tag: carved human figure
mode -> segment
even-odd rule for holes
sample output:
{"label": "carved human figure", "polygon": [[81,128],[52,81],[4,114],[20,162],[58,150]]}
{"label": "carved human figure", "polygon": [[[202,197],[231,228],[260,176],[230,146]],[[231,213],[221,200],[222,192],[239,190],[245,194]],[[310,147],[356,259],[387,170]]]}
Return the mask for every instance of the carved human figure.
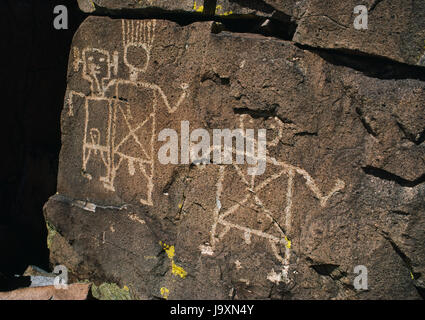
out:
{"label": "carved human figure", "polygon": [[[187,96],[188,84],[181,84],[182,94],[172,107],[160,86],[140,79],[148,69],[155,32],[155,20],[145,21],[122,20],[123,46],[123,60],[128,72],[128,79],[111,78],[118,75],[118,53],[115,52],[112,58],[109,52],[103,49],[89,48],[84,49],[80,60],[78,49],[75,49],[74,69],[78,70],[81,63],[83,67],[82,77],[90,83],[91,94],[87,96],[80,92],[70,91],[69,96],[69,116],[73,116],[73,102],[74,96],[84,99],[85,113],[85,120],[82,159],[82,172],[87,179],[92,180],[92,171],[101,172],[99,179],[106,190],[114,192],[118,189],[124,189],[128,198],[138,197],[141,203],[147,205],[153,205],[152,194],[154,186],[155,159],[156,119],[157,110],[162,107],[172,114],[183,102]],[[133,57],[138,55],[139,59]]]}
{"label": "carved human figure", "polygon": [[[242,240],[249,246],[254,238],[266,240],[273,255],[282,267],[282,278],[286,277],[290,263],[292,241],[287,236],[291,230],[293,218],[292,214],[294,205],[293,200],[296,192],[295,179],[297,175],[302,177],[307,188],[318,201],[319,206],[325,207],[330,198],[345,187],[345,183],[341,180],[337,179],[332,189],[327,194],[323,194],[314,178],[304,169],[276,159],[270,156],[267,149],[267,168],[264,175],[248,175],[246,166],[235,164],[225,166],[221,164],[218,168],[218,177],[216,187],[216,207],[213,213],[213,222],[210,233],[210,241],[200,246],[201,253],[205,255],[213,255],[217,245],[224,237],[230,233],[240,234]],[[276,117],[275,123],[269,127],[276,133],[276,137],[267,143],[267,147],[275,147],[282,137],[283,123]],[[240,128],[244,130],[247,115],[242,115],[240,119]],[[282,195],[278,197],[274,196],[277,190],[282,190]]]}

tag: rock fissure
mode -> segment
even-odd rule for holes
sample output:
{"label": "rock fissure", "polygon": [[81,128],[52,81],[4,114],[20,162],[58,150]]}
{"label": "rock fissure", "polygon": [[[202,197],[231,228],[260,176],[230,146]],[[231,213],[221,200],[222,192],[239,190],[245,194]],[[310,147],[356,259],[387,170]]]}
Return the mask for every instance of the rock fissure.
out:
{"label": "rock fissure", "polygon": [[330,48],[316,47],[295,42],[294,44],[301,49],[315,53],[333,65],[338,66],[347,67],[360,72],[369,77],[384,80],[401,80],[410,79],[422,81],[425,81],[425,67],[406,64],[388,58],[384,56],[373,55],[358,51],[342,48],[338,49],[334,48]]}
{"label": "rock fissure", "polygon": [[397,175],[380,168],[375,167],[371,166],[366,166],[361,169],[368,175],[374,176],[384,180],[392,181],[399,185],[403,187],[413,188],[425,182],[425,174],[414,180],[408,180],[401,177]]}

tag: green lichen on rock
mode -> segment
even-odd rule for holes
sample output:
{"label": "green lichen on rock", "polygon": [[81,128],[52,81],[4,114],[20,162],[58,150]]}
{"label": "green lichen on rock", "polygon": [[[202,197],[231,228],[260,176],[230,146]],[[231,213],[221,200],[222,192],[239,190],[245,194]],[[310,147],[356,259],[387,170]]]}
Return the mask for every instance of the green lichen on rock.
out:
{"label": "green lichen on rock", "polygon": [[51,247],[53,239],[58,232],[52,224],[48,221],[46,221],[47,231],[48,229],[47,241],[47,245],[48,249],[51,249]]}
{"label": "green lichen on rock", "polygon": [[97,287],[94,283],[92,286],[92,293],[93,297],[99,300],[133,300],[134,298],[131,293],[129,287],[125,286],[121,289],[117,284],[113,283],[103,283]]}

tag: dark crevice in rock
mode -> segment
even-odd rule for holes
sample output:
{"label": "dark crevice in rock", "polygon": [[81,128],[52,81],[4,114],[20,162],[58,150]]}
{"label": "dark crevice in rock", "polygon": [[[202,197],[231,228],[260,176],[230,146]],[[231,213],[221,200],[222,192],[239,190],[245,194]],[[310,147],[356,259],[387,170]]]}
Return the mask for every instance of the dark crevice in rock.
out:
{"label": "dark crevice in rock", "polygon": [[210,15],[214,15],[216,11],[217,4],[217,0],[205,0],[204,3],[204,5],[203,14]]}
{"label": "dark crevice in rock", "polygon": [[[128,99],[122,97],[118,97],[118,100],[125,102],[128,102]],[[115,99],[117,99],[117,97],[115,96],[112,97]]]}
{"label": "dark crevice in rock", "polygon": [[318,133],[316,132],[310,132],[305,131],[301,132],[298,132],[293,135],[295,136],[318,136]]}
{"label": "dark crevice in rock", "polygon": [[415,285],[415,287],[418,293],[421,297],[421,298],[425,300],[425,288],[418,286]]}
{"label": "dark crevice in rock", "polygon": [[215,21],[220,22],[223,20],[263,20],[266,18],[251,15],[221,16],[210,14],[206,14],[203,12],[189,12],[181,10],[175,10],[171,11],[155,7],[136,9],[111,9],[100,7],[96,7],[96,11],[89,15],[96,16],[108,17],[112,19],[135,19],[139,20],[148,19],[156,19],[172,21],[182,26],[186,26],[196,22]]}
{"label": "dark crevice in rock", "polygon": [[283,21],[272,19],[267,19],[251,30],[246,30],[246,31],[238,29],[238,24],[231,20],[223,21],[229,31],[236,32],[241,32],[254,33],[262,35],[268,37],[272,37],[284,40],[291,41],[293,38],[297,25],[294,23],[289,21],[286,23],[281,22]]}
{"label": "dark crevice in rock", "polygon": [[419,134],[415,136],[415,135],[409,132],[401,123],[397,121],[397,125],[406,138],[407,139],[417,145],[419,145],[425,141],[425,129]]}
{"label": "dark crevice in rock", "polygon": [[[126,9],[114,10],[100,7],[96,7],[96,12],[92,13],[93,16],[105,16],[114,19],[159,19],[172,21],[182,26],[186,26],[198,22],[202,22],[213,21],[217,23],[212,30],[213,34],[225,31],[237,33],[250,33],[287,40],[292,40],[297,28],[296,22],[289,16],[281,12],[274,10],[273,16],[269,18],[250,14],[242,15],[231,15],[223,16],[211,14],[212,10],[204,7],[204,12],[169,11],[159,8]],[[217,1],[211,1],[212,4]]]}
{"label": "dark crevice in rock", "polygon": [[412,265],[411,261],[402,251],[388,235],[384,235],[385,239],[389,242],[394,250],[397,254],[402,260],[406,266],[411,272],[412,270]]}
{"label": "dark crevice in rock", "polygon": [[425,182],[425,174],[414,180],[413,181],[405,179],[399,176],[382,169],[371,166],[364,166],[366,167],[362,167],[363,171],[368,175],[371,175],[379,178],[385,180],[392,181],[403,187],[408,187],[412,188],[417,186]]}
{"label": "dark crevice in rock", "polygon": [[[95,10],[91,15],[107,15],[113,17],[126,17],[130,16],[137,17],[145,17],[148,15],[162,15],[166,14],[177,15],[193,15],[210,17],[215,15],[219,17],[221,16],[217,14],[217,0],[204,0],[202,5],[202,1],[198,1],[200,6],[201,4],[203,8],[203,11],[189,12],[182,9],[168,10],[152,4],[151,6],[142,8],[129,8],[113,9],[100,6],[93,2]],[[263,13],[267,15],[281,17],[280,15],[288,16],[285,14],[277,10],[272,6],[260,0],[253,1],[233,0],[231,1],[237,3],[242,7],[255,11]],[[225,16],[232,18],[233,17],[241,17],[250,18],[254,16],[254,14],[235,14],[233,13]]]}
{"label": "dark crevice in rock", "polygon": [[219,24],[214,27],[212,31],[214,33],[218,33],[226,31],[234,33],[238,33],[257,34],[268,37],[273,37],[279,39],[288,41],[292,40],[294,32],[296,27],[291,24],[284,24],[280,21],[272,19],[267,19],[259,17],[254,17],[250,19],[224,18],[213,19]]}
{"label": "dark crevice in rock", "polygon": [[384,0],[374,0],[374,2],[373,2],[368,10],[369,14],[375,9],[377,5],[383,1]]}
{"label": "dark crevice in rock", "polygon": [[385,57],[376,56],[349,49],[335,49],[319,48],[295,43],[295,45],[301,49],[315,53],[328,62],[333,65],[347,67],[356,70],[369,77],[385,80],[398,80],[411,79],[425,81],[425,67],[419,66],[415,66],[395,61]]}
{"label": "dark crevice in rock", "polygon": [[314,265],[309,266],[320,275],[325,276],[331,276],[331,275],[339,266],[340,265],[328,264],[318,264]]}
{"label": "dark crevice in rock", "polygon": [[[389,235],[387,232],[381,230],[380,232],[383,237],[389,242],[394,251],[400,258],[403,262],[406,267],[409,271],[411,275],[413,281],[415,281],[422,276],[420,275],[422,274],[414,272],[411,259],[405,254]],[[419,287],[415,285],[416,289]],[[419,290],[418,291],[420,294]]]}
{"label": "dark crevice in rock", "polygon": [[173,21],[181,25],[187,25],[197,21],[205,21],[210,20],[209,16],[204,14],[201,12],[188,12],[181,10],[177,10],[171,11],[161,8],[153,6],[152,7],[144,8],[136,9],[138,8],[131,8],[113,9],[97,6],[99,5],[94,4],[95,8],[95,12],[90,13],[89,15],[94,16],[102,16],[109,17],[113,19],[161,19]]}
{"label": "dark crevice in rock", "polygon": [[[342,279],[347,277],[347,273],[344,271],[340,270],[340,266],[339,265],[331,264],[313,264],[309,266],[317,273],[321,276],[325,276],[328,277],[334,281],[339,285],[344,288],[348,290],[354,291],[354,286],[345,282],[345,280],[343,283]],[[308,261],[313,262],[311,259],[307,259]]]}
{"label": "dark crevice in rock", "polygon": [[407,216],[411,213],[399,210],[392,210],[389,212],[397,215],[406,216]]}
{"label": "dark crevice in rock", "polygon": [[179,174],[178,170],[174,169],[171,178],[164,187],[162,191],[163,194],[167,194],[172,186],[176,180],[178,178]]}
{"label": "dark crevice in rock", "polygon": [[274,108],[271,110],[255,110],[247,108],[233,108],[234,113],[239,115],[246,114],[250,116],[255,119],[264,118],[262,119],[268,120],[266,119],[272,118],[276,116],[276,109]]}
{"label": "dark crevice in rock", "polygon": [[[236,108],[233,108],[233,112],[240,115],[245,114],[250,116],[255,119],[259,119],[261,118],[265,120],[276,117],[277,118],[281,121],[286,124],[295,124],[292,120],[282,116],[277,113],[278,108],[279,109],[277,104],[273,104],[267,108],[263,109]],[[299,136],[316,136],[319,134],[316,132],[311,132],[303,131],[305,132],[300,132],[295,135]]]}
{"label": "dark crevice in rock", "polygon": [[221,77],[219,74],[211,72],[206,72],[208,73],[204,73],[201,77],[201,83],[206,82],[204,81],[210,80],[214,82],[215,84],[228,86],[229,84],[230,86],[230,78],[228,77]]}

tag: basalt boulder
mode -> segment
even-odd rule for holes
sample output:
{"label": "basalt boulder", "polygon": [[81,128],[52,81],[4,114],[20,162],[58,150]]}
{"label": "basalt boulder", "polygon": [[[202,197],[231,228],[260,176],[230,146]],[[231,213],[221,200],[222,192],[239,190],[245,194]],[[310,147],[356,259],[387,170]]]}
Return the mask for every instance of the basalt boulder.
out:
{"label": "basalt boulder", "polygon": [[[318,52],[296,46],[293,42],[255,35],[224,32],[216,33],[213,22],[199,22],[185,26],[164,20],[124,20],[89,16],[74,37],[68,68],[68,85],[61,121],[62,135],[57,194],[51,197],[44,209],[50,232],[51,262],[65,264],[76,278],[100,283],[116,283],[119,288],[128,287],[133,297],[144,299],[419,299],[424,290],[425,192],[425,148],[423,143],[425,84],[424,79],[401,76],[396,79],[380,79],[348,66],[336,64]],[[242,149],[245,161],[236,163],[239,148],[231,148],[232,163],[214,163],[214,147],[201,155],[190,148],[201,140],[212,142],[216,129],[240,130],[235,139],[259,147],[259,133],[262,128],[267,132],[264,173],[249,162],[248,148]],[[354,267],[361,265],[368,269],[368,290],[356,290]],[[178,152],[177,162],[164,164],[159,155],[167,142],[171,152]],[[254,132],[254,140],[249,138],[248,132]]]}

